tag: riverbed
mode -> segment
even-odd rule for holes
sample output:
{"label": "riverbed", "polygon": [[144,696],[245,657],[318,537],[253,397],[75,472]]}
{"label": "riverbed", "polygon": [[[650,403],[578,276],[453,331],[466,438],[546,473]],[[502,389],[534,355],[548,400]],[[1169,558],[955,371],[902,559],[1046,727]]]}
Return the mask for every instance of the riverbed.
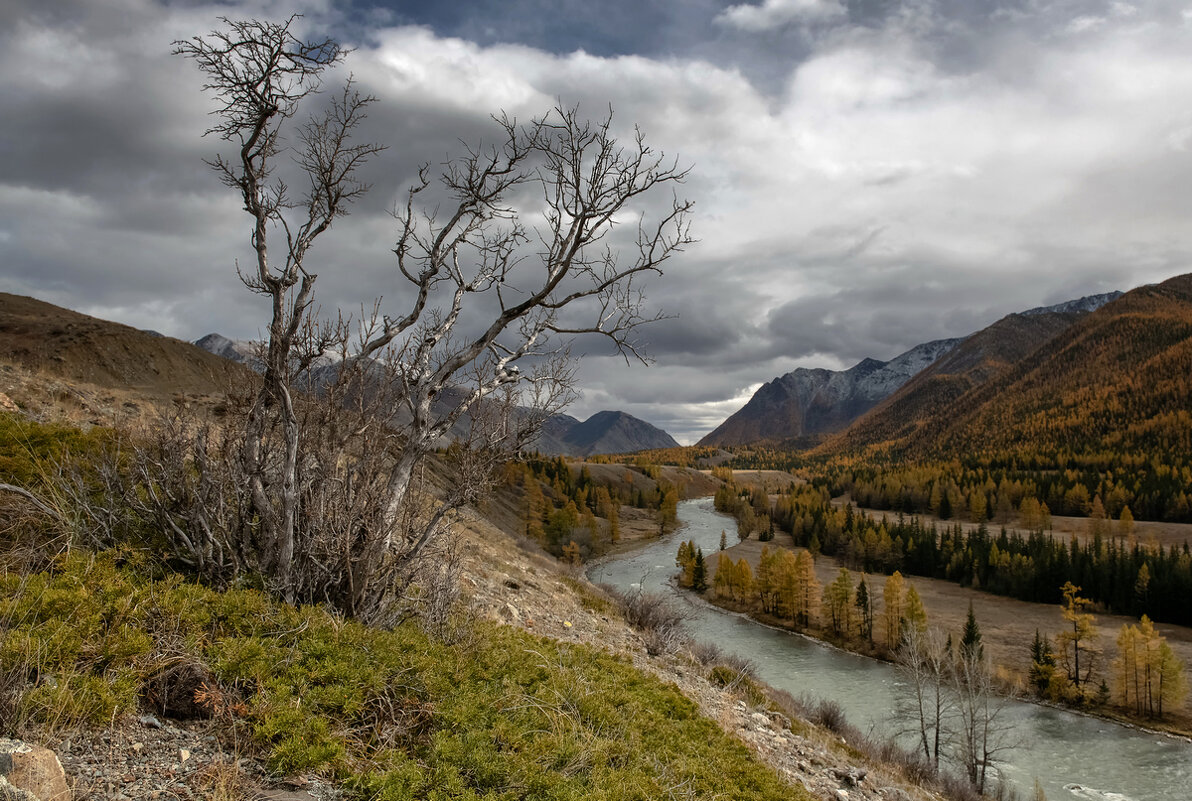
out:
{"label": "riverbed", "polygon": [[[897,728],[900,676],[894,666],[844,651],[795,633],[769,628],[744,616],[722,610],[672,586],[669,580],[676,571],[675,556],[680,540],[693,540],[713,560],[723,530],[731,543],[736,541],[735,520],[715,512],[710,498],[680,502],[678,512],[683,528],[642,548],[602,560],[589,570],[590,579],[620,587],[669,592],[689,615],[687,626],[693,636],[750,659],[757,665],[759,679],[793,694],[833,700],[841,706],[850,722],[859,728],[893,734]],[[1001,767],[1004,777],[1027,798],[1037,778],[1050,801],[1088,800],[1121,801],[1185,801],[1192,798],[1192,744],[1184,739],[1155,734],[1095,718],[1032,703],[1014,703],[1010,710],[1016,744]]]}

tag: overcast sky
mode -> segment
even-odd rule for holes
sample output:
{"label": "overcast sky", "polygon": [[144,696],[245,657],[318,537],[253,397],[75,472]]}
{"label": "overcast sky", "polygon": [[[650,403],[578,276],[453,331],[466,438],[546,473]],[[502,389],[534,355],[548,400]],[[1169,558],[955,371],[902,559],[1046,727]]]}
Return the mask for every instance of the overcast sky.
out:
{"label": "overcast sky", "polygon": [[621,133],[638,124],[650,143],[693,167],[684,193],[697,204],[692,231],[699,240],[649,285],[651,300],[672,318],[646,333],[655,366],[635,368],[582,343],[580,419],[600,409],[624,409],[691,443],[737,409],[758,385],[799,366],[847,367],[867,356],[885,360],[923,341],[968,334],[1013,311],[1166,278],[1192,269],[1192,5],[1174,2],[778,0],[736,4],[714,0],[428,0],[339,3],[317,0],[194,3],[181,0],[7,0],[0,8],[0,288],[191,341],[212,330],[236,338],[258,337],[267,309],[235,279],[235,262],[249,259],[246,216],[204,163],[220,142],[201,138],[211,106],[192,63],[169,55],[172,40],[210,31],[220,16],[277,18],[300,10],[304,32],[333,35],[355,49],[344,68],[377,98],[366,134],[390,146],[371,171],[372,194],[317,247],[323,308],[347,308],[397,290],[390,271],[395,227],[386,213],[424,161],[439,162],[491,134],[489,115],[503,110],[523,118],[546,111],[557,99],[597,116],[611,104]]}

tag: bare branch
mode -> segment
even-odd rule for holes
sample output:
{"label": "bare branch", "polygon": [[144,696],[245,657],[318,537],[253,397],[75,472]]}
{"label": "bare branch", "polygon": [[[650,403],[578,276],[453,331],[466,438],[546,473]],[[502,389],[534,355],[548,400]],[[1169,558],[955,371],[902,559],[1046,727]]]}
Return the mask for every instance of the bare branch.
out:
{"label": "bare branch", "polygon": [[[639,130],[623,143],[614,136],[612,112],[593,123],[562,105],[522,125],[504,114],[494,118],[498,139],[444,163],[439,173],[444,209],[422,207],[432,187],[430,166],[422,167],[401,208],[396,208],[395,279],[404,291],[404,309],[366,302],[357,321],[319,313],[315,293],[317,270],[310,260],[314,243],[369,189],[363,170],[383,147],[355,141],[373,97],[361,93],[350,78],[317,115],[296,124],[301,108],[346,53],[334,40],[303,40],[294,33],[298,16],[281,23],[224,20],[222,30],[176,43],[174,52],[195,60],[217,102],[212,132],[237,149],[208,162],[224,184],[238,193],[250,218],[255,265],[240,272],[242,283],[271,303],[268,337],[260,361],[263,377],[216,451],[210,440],[189,450],[188,469],[225,478],[196,486],[185,469],[160,467],[172,480],[142,493],[163,515],[161,525],[188,559],[213,571],[250,569],[264,573],[286,599],[331,603],[348,613],[392,620],[391,611],[460,508],[476,500],[503,461],[532,443],[544,420],[574,399],[575,368],[569,349],[575,336],[603,336],[627,359],[649,360],[638,332],[665,315],[648,309],[643,284],[690,242],[690,204],[674,193],[688,171],[647,145]],[[451,481],[427,477],[432,453],[446,444]],[[276,167],[286,154],[301,177],[292,191]],[[671,186],[670,203],[653,215],[649,204]],[[235,487],[234,500],[217,487]],[[637,230],[617,230],[632,219]]]}
{"label": "bare branch", "polygon": [[21,496],[40,511],[57,520],[60,519],[59,512],[47,504],[31,492],[23,488],[13,485],[5,483],[0,483],[0,491],[11,493]]}

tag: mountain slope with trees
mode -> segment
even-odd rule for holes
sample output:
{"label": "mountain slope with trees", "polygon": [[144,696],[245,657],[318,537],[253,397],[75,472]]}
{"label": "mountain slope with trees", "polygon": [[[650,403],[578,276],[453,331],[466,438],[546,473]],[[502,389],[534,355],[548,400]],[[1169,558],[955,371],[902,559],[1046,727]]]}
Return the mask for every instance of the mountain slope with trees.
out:
{"label": "mountain slope with trees", "polygon": [[899,441],[914,434],[917,429],[948,413],[948,407],[966,393],[1005,373],[1045,342],[1049,341],[1101,304],[1118,297],[1121,293],[1112,293],[1010,315],[967,337],[956,347],[928,366],[871,411],[826,444],[825,449],[834,452],[852,452],[870,445]]}
{"label": "mountain slope with trees", "polygon": [[735,446],[763,440],[815,439],[825,434],[841,430],[891,394],[922,370],[960,343],[960,339],[945,339],[922,344],[886,362],[866,358],[846,371],[800,368],[763,385],[744,406],[698,442],[702,446]]}
{"label": "mountain slope with trees", "polygon": [[[856,430],[833,440],[804,460],[833,493],[846,493],[863,506],[915,514],[966,515],[972,520],[995,519],[1004,524],[1017,508],[1024,528],[1033,530],[1047,513],[1083,517],[1192,522],[1192,380],[1192,274],[1135,290],[1085,316],[994,377],[945,402],[914,426],[905,425],[887,440],[872,436],[874,421],[863,421]],[[904,398],[895,398],[880,413],[888,419]]]}
{"label": "mountain slope with trees", "polygon": [[993,460],[1027,460],[1048,454],[1057,463],[1075,460],[1081,462],[1130,461],[1145,456],[1186,465],[1192,450],[1192,415],[1189,410],[1192,393],[1192,275],[1183,275],[1153,286],[1140,287],[1081,319],[997,377],[963,395],[910,438],[903,449],[910,456],[949,457],[969,453]]}

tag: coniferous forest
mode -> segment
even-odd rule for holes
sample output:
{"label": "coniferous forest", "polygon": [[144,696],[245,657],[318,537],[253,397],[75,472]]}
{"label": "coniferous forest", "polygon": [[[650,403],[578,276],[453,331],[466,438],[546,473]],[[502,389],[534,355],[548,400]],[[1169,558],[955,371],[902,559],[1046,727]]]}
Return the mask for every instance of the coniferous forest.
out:
{"label": "coniferous forest", "polygon": [[[942,579],[1031,602],[1060,603],[1060,587],[1068,581],[1082,588],[1084,596],[1113,613],[1149,617],[1156,621],[1184,625],[1192,625],[1192,609],[1185,602],[1192,594],[1192,554],[1186,544],[1179,547],[1143,546],[1117,521],[1093,519],[1093,532],[1087,538],[1066,540],[1046,532],[1040,524],[1027,535],[983,524],[968,532],[960,523],[926,523],[918,516],[865,513],[849,504],[841,507],[831,505],[826,489],[803,486],[779,496],[773,511],[773,525],[791,533],[795,543],[812,551],[838,557],[854,569],[890,574],[897,570],[905,574]],[[739,513],[742,507],[721,503],[721,510]]]}

